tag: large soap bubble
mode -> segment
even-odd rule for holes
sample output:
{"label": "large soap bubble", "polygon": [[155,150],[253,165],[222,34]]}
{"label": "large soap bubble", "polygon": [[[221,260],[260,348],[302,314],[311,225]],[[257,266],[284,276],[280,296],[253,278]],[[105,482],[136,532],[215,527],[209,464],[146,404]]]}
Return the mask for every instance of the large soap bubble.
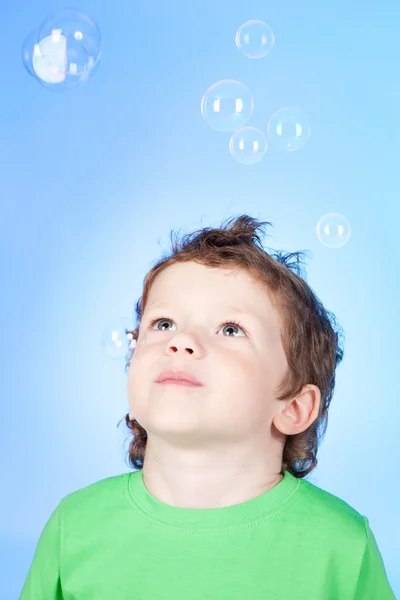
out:
{"label": "large soap bubble", "polygon": [[24,42],[22,52],[23,63],[28,72],[46,87],[58,91],[62,91],[75,87],[88,78],[88,71],[87,67],[88,61],[87,54],[83,47],[78,43],[67,43],[67,39],[61,35],[47,37],[39,42],[37,32],[31,32]]}
{"label": "large soap bubble", "polygon": [[46,87],[59,91],[75,87],[93,76],[98,67],[101,55],[101,35],[97,24],[87,15],[79,11],[66,9],[48,15],[36,32],[30,32],[23,45],[23,63],[30,74],[36,78]]}

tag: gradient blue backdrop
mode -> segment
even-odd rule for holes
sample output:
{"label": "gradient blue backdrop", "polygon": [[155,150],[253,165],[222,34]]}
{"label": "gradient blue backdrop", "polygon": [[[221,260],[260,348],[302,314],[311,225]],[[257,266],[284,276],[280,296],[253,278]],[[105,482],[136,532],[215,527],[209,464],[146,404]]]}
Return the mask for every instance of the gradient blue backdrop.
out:
{"label": "gradient blue backdrop", "polygon": [[[1,446],[0,599],[15,600],[22,588],[40,534],[53,509],[66,494],[103,478],[125,472],[125,430],[116,426],[128,410],[124,361],[112,361],[100,344],[103,328],[114,318],[131,316],[146,272],[169,245],[169,230],[183,228],[185,232],[220,224],[223,218],[243,213],[274,223],[267,246],[288,251],[309,250],[308,282],[346,331],[345,356],[339,368],[327,433],[319,454],[319,464],[308,480],[345,500],[368,518],[377,539],[394,593],[400,597],[399,538],[399,398],[395,382],[398,371],[399,303],[399,32],[400,4],[394,1],[321,3],[316,1],[273,3],[258,1],[149,2],[80,0],[74,7],[88,13],[99,25],[103,38],[102,64],[93,79],[74,90],[60,95],[43,87],[23,69],[20,49],[27,34],[51,11],[64,8],[63,2],[23,1],[0,4],[1,44],[0,144],[1,368]],[[200,113],[201,97],[214,82],[232,78],[243,82],[254,93],[255,109],[249,125],[265,129],[269,118],[278,108],[293,105],[306,111],[313,133],[305,149],[292,153],[269,152],[257,166],[242,166],[228,154],[229,135],[208,128]],[[242,23],[251,19],[262,19],[272,26],[277,40],[271,55],[261,60],[246,59],[235,46],[235,33]],[[350,241],[340,249],[329,249],[316,238],[315,225],[328,212],[342,213],[353,227]]]}

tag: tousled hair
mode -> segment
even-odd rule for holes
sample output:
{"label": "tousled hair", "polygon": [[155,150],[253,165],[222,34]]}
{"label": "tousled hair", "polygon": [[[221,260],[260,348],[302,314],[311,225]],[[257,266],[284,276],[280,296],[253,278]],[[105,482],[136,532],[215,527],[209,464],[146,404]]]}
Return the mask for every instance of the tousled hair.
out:
{"label": "tousled hair", "polygon": [[[335,369],[344,356],[341,341],[343,334],[332,313],[326,309],[307,283],[302,273],[301,258],[305,253],[301,251],[286,254],[281,251],[268,253],[263,247],[257,230],[264,231],[264,226],[272,223],[259,221],[245,214],[235,218],[231,218],[219,228],[207,227],[186,235],[180,240],[171,232],[171,252],[165,254],[150,270],[144,278],[143,294],[136,304],[136,328],[132,331],[125,330],[129,339],[138,340],[140,324],[152,284],[159,273],[175,263],[192,261],[209,267],[236,268],[245,270],[256,280],[265,284],[280,315],[282,324],[281,339],[288,365],[287,371],[277,389],[277,399],[286,400],[297,396],[307,384],[315,384],[322,393],[318,417],[305,431],[287,436],[283,452],[281,474],[285,469],[297,478],[304,478],[316,468],[318,447],[326,432],[328,420],[328,411],[335,387]],[[128,412],[124,418],[131,438],[128,451],[129,465],[138,471],[143,468],[148,433],[135,419],[131,420]],[[134,348],[126,356],[125,371],[129,369]]]}

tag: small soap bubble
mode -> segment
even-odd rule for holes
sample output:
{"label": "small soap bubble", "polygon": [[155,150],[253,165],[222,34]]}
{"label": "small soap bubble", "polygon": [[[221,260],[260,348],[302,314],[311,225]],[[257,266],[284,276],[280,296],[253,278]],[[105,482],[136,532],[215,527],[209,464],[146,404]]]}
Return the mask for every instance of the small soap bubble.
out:
{"label": "small soap bubble", "polygon": [[307,116],[300,110],[296,108],[288,107],[280,109],[273,114],[269,121],[267,130],[268,136],[272,146],[281,151],[295,151],[304,147],[310,136],[311,132],[310,125]]}
{"label": "small soap bubble", "polygon": [[221,132],[228,132],[235,131],[243,126],[250,118],[253,112],[254,104],[253,96],[245,85],[235,80],[223,80],[214,84],[207,90],[202,99],[201,104],[201,111],[202,115],[210,127]]}
{"label": "small soap bubble", "polygon": [[254,127],[246,127],[240,129],[233,134],[230,140],[229,147],[232,157],[240,163],[246,165],[252,165],[258,163],[263,157],[267,149],[267,141],[262,131]]}
{"label": "small soap bubble", "polygon": [[269,54],[274,46],[275,40],[274,34],[270,26],[265,22],[258,20],[250,20],[241,25],[236,34],[236,47],[247,57],[253,59],[263,58]]}
{"label": "small soap bubble", "polygon": [[111,359],[119,361],[127,358],[130,354],[135,345],[131,335],[128,332],[135,330],[133,320],[126,317],[122,317],[107,324],[103,331],[101,339],[102,347]]}
{"label": "small soap bubble", "polygon": [[351,227],[349,221],[342,215],[338,213],[328,213],[319,220],[316,227],[316,233],[319,240],[323,245],[332,248],[338,248],[343,246],[349,241],[351,234]]}

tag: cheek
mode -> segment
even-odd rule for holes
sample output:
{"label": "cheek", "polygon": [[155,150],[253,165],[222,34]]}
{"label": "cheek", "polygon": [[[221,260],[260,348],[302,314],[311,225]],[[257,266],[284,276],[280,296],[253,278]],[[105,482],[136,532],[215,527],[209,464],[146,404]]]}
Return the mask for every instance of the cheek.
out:
{"label": "cheek", "polygon": [[144,391],[147,387],[148,378],[147,374],[148,370],[143,363],[143,359],[140,355],[136,354],[135,358],[132,358],[129,368],[128,377],[128,387],[129,399],[133,398]]}
{"label": "cheek", "polygon": [[231,353],[231,356],[227,357],[225,363],[228,367],[230,372],[236,375],[237,378],[247,378],[245,379],[253,378],[257,375],[259,375],[261,370],[260,359],[253,354],[243,352],[239,353]]}
{"label": "cheek", "polygon": [[136,372],[139,370],[145,374],[147,368],[146,363],[150,363],[149,346],[148,342],[145,336],[138,339],[136,346],[132,354],[131,358],[130,373],[132,368],[134,371],[134,377],[136,377]]}
{"label": "cheek", "polygon": [[222,360],[219,367],[217,363],[211,371],[210,384],[217,381],[217,388],[236,396],[242,397],[250,393],[254,394],[254,390],[260,386],[262,369],[257,365],[257,360],[255,356],[243,355],[239,356],[237,355],[234,357],[230,356],[230,360]]}
{"label": "cheek", "polygon": [[148,379],[138,367],[140,365],[131,365],[131,369],[129,373],[127,390],[128,402],[130,409],[139,423],[140,423],[147,406],[148,406],[148,400],[150,392]]}
{"label": "cheek", "polygon": [[256,403],[261,399],[271,397],[274,382],[272,376],[272,372],[271,365],[266,364],[266,361],[255,355],[241,355],[238,359],[231,362],[223,371],[223,377],[219,376],[222,385],[231,392],[234,396],[247,397],[249,400],[249,404]]}

